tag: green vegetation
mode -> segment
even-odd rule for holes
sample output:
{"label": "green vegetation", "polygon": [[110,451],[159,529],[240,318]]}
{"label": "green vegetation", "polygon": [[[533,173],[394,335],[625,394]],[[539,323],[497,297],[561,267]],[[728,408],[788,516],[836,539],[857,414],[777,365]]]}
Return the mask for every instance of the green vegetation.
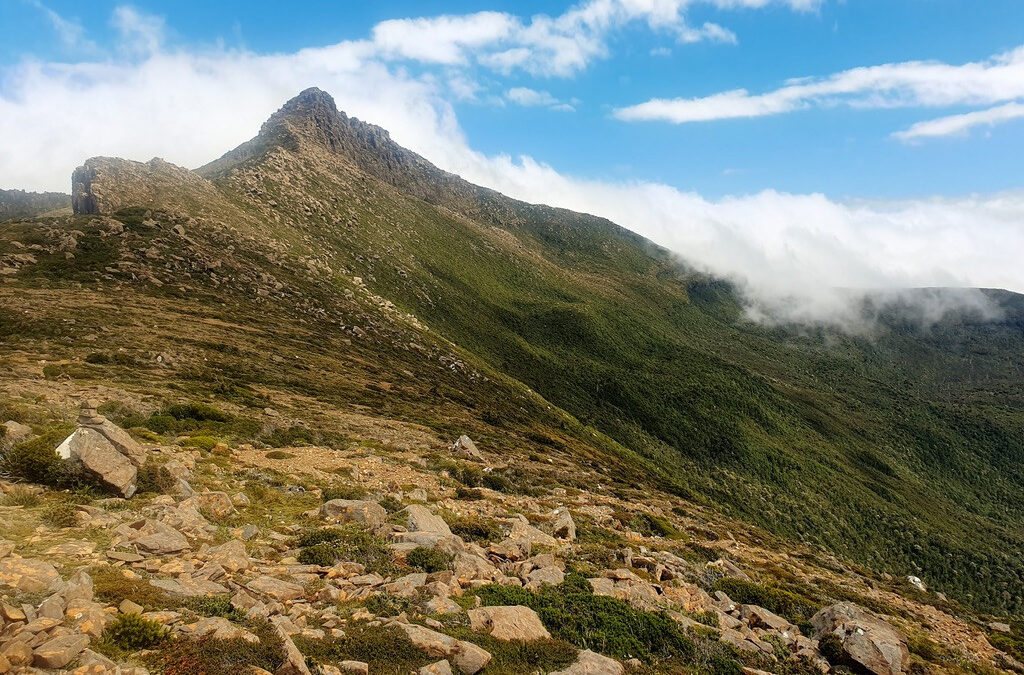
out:
{"label": "green vegetation", "polygon": [[33,482],[60,489],[77,488],[86,484],[85,478],[68,463],[63,461],[55,454],[54,450],[70,432],[70,428],[63,427],[48,431],[32,439],[19,444],[7,451],[1,458],[0,471]]}
{"label": "green vegetation", "polygon": [[323,528],[310,531],[300,537],[298,543],[301,548],[298,558],[300,563],[329,566],[340,560],[357,562],[365,566],[367,572],[382,574],[387,574],[394,569],[394,563],[388,541],[354,524],[349,524],[338,528]]}
{"label": "green vegetation", "polygon": [[244,623],[246,613],[232,606],[230,595],[213,595],[188,598],[184,605],[190,610],[202,616],[221,617],[237,623]]}
{"label": "green vegetation", "polygon": [[442,511],[441,515],[449,526],[452,533],[468,541],[475,541],[481,543],[499,541],[503,536],[502,524],[496,519],[470,514],[463,516],[458,515],[450,511]]}
{"label": "green vegetation", "polygon": [[117,569],[109,567],[100,567],[91,572],[94,588],[94,594],[97,599],[110,605],[118,606],[126,599],[138,604],[146,611],[156,611],[176,606],[174,600],[165,592],[152,585],[145,578],[131,578],[124,575]]}
{"label": "green vegetation", "polygon": [[283,643],[268,622],[253,622],[244,626],[258,637],[259,642],[251,643],[242,638],[226,640],[209,637],[193,638],[182,637],[167,641],[144,660],[148,667],[165,675],[250,675],[254,667],[275,672],[285,660]]}
{"label": "green vegetation", "polygon": [[420,546],[414,549],[407,554],[406,559],[407,564],[415,569],[430,573],[453,569],[454,554],[433,548]]}
{"label": "green vegetation", "polygon": [[48,525],[59,528],[65,528],[75,526],[77,522],[77,510],[75,504],[66,500],[59,500],[51,503],[40,515],[41,520]]}
{"label": "green vegetation", "polygon": [[310,664],[330,664],[345,660],[359,660],[369,664],[370,672],[385,675],[404,675],[434,661],[427,654],[415,647],[403,631],[391,626],[373,626],[364,622],[355,622],[346,626],[344,636],[319,640],[298,636],[292,639]]}
{"label": "green vegetation", "polygon": [[137,614],[120,614],[105,627],[100,643],[103,654],[121,656],[145,649],[151,649],[168,639],[168,631],[157,622],[143,618]]}
{"label": "green vegetation", "polygon": [[0,503],[4,506],[20,506],[28,508],[38,506],[42,501],[39,494],[26,488],[15,488],[4,495]]}
{"label": "green vegetation", "polygon": [[571,573],[561,585],[544,587],[535,594],[520,587],[489,585],[471,591],[487,605],[525,605],[536,611],[552,636],[582,649],[590,649],[615,657],[636,657],[646,661],[657,659],[692,659],[695,654],[694,641],[688,637],[674,620],[665,615],[638,611],[623,601],[608,597],[594,595],[586,578]]}
{"label": "green vegetation", "polygon": [[787,619],[794,624],[806,623],[821,607],[789,591],[772,586],[767,586],[739,579],[729,578],[721,578],[712,587],[713,591],[721,590],[727,594],[733,601],[744,604],[751,604],[760,606]]}

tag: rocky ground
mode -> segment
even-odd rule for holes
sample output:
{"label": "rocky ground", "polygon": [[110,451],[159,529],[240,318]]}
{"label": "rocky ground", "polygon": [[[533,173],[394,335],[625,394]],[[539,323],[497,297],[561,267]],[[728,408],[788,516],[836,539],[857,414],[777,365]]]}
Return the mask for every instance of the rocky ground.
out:
{"label": "rocky ground", "polygon": [[[412,434],[401,443],[353,443],[348,448],[299,447],[270,450],[216,443],[206,447],[146,443],[103,418],[92,401],[83,407],[73,434],[58,448],[23,424],[4,425],[5,470],[48,469],[42,480],[60,486],[52,471],[66,471],[81,483],[63,491],[12,476],[0,483],[0,672],[163,673],[518,673],[607,674],[672,672],[777,673],[989,671],[1020,666],[990,644],[980,627],[947,612],[941,597],[909,598],[886,589],[885,581],[810,550],[779,550],[769,539],[651,494],[639,504],[594,487],[510,488],[505,467],[467,437],[456,439],[440,458],[425,456]],[[781,589],[780,578],[806,594]]]}

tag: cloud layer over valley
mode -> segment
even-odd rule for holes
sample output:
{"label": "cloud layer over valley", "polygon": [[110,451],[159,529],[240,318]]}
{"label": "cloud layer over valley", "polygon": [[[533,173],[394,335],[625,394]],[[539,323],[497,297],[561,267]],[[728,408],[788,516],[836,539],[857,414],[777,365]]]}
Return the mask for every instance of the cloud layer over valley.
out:
{"label": "cloud layer over valley", "polygon": [[[199,166],[253,136],[272,111],[303,88],[316,85],[332,93],[342,111],[387,128],[395,139],[443,168],[514,197],[602,215],[678,253],[692,265],[735,281],[747,292],[757,310],[793,319],[841,321],[849,315],[849,289],[887,289],[917,286],[980,286],[1024,291],[1024,189],[997,194],[890,201],[838,201],[821,194],[789,194],[772,190],[713,200],[660,183],[596,180],[568,175],[525,156],[489,155],[474,150],[459,124],[452,101],[477,95],[477,87],[461,66],[471,62],[497,75],[518,69],[551,77],[568,76],[609,55],[608,35],[630,22],[672,34],[678,42],[730,39],[730,29],[716,25],[690,26],[685,11],[692,2],[661,0],[593,0],[556,17],[521,18],[498,12],[382,22],[365,39],[271,55],[221,47],[185,48],[168,45],[162,20],[124,6],[111,17],[122,37],[114,52],[65,63],[26,60],[4,72],[0,100],[0,132],[6,143],[0,158],[0,187],[68,190],[70,171],[86,157],[110,154],[144,160],[156,155],[187,167]],[[1019,85],[1024,50],[1019,49],[973,66],[981,75],[965,74],[963,83],[979,83],[974,89],[936,90],[920,73],[946,72],[935,63],[846,73],[808,82],[794,82],[766,95],[732,92],[681,102],[647,103],[617,112],[624,119],[664,118],[679,122],[733,115],[774,114],[841,95],[845,104],[897,105],[907,96],[929,100],[957,95],[981,103],[1000,103],[992,112],[967,114],[921,123],[899,133],[905,141],[958,132],[1023,114],[1006,87]],[[514,105],[552,108],[569,115],[573,106],[539,89],[505,86],[498,97]],[[797,11],[813,10],[817,1],[719,0],[707,3],[725,8],[775,5]],[[69,37],[87,41],[73,26],[62,26]],[[886,83],[880,103],[873,94],[879,82]]]}

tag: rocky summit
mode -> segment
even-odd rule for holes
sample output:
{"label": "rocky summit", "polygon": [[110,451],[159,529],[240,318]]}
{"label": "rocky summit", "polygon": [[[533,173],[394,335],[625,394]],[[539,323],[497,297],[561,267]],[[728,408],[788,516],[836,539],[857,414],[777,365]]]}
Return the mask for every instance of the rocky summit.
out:
{"label": "rocky summit", "polygon": [[71,197],[18,197],[0,236],[0,673],[115,674],[609,674],[776,675],[1024,672],[1024,378],[1024,297],[1004,292],[981,292],[996,311],[983,318],[964,308],[923,323],[911,303],[865,300],[871,334],[754,324],[732,284],[691,269],[646,240],[603,219],[514,200],[464,181],[394,143],[386,131],[338,111],[330,95],[311,88],[285,104],[251,140],[195,171],[160,161],[90,158],[72,175]]}

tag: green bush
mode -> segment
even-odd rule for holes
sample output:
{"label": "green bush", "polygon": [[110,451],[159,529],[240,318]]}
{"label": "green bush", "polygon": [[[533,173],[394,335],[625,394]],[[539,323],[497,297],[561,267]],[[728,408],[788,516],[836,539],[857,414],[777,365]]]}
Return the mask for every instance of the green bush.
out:
{"label": "green bush", "polygon": [[368,493],[367,489],[359,485],[351,484],[342,484],[333,484],[322,489],[322,500],[325,502],[335,499],[358,500],[366,497]]}
{"label": "green bush", "polygon": [[199,615],[213,617],[220,617],[239,623],[245,619],[245,613],[234,607],[231,603],[231,597],[227,595],[214,595],[188,598],[184,604],[187,608]]}
{"label": "green bush", "polygon": [[170,492],[175,486],[177,481],[167,468],[161,465],[156,465],[154,462],[150,461],[138,469],[137,478],[137,489],[139,493],[148,492],[163,494]]}
{"label": "green bush", "polygon": [[241,638],[225,640],[208,636],[200,638],[182,637],[165,642],[144,660],[151,671],[167,675],[251,675],[255,667],[274,673],[284,662],[286,657],[283,642],[268,622],[249,623],[245,626],[258,637],[258,642],[251,643]]}
{"label": "green bush", "polygon": [[839,637],[832,633],[827,633],[819,637],[819,651],[824,658],[832,665],[842,665],[846,662],[846,658],[842,643]]}
{"label": "green bush", "polygon": [[285,451],[277,450],[273,450],[266,453],[265,456],[270,459],[290,459],[295,457],[296,455]]}
{"label": "green bush", "polygon": [[453,534],[468,540],[479,542],[493,542],[499,540],[503,537],[503,531],[500,523],[496,519],[473,515],[459,516],[449,511],[442,514]]}
{"label": "green bush", "polygon": [[166,414],[154,413],[142,423],[144,427],[158,434],[164,434],[178,431],[179,426],[178,422],[174,417]]}
{"label": "green bush", "polygon": [[807,621],[817,612],[820,607],[806,599],[791,592],[772,586],[766,586],[752,582],[733,578],[722,578],[715,582],[711,590],[715,591],[720,590],[727,594],[732,600],[739,603],[757,605],[783,617],[796,624]]}
{"label": "green bush", "polygon": [[468,501],[480,500],[484,498],[484,494],[481,490],[473,488],[468,488],[461,485],[456,488],[456,499]]}
{"label": "green bush", "polygon": [[454,554],[436,549],[421,546],[414,549],[407,554],[406,561],[412,567],[430,573],[453,569]]}
{"label": "green bush", "polygon": [[528,642],[499,640],[490,636],[474,632],[464,625],[449,627],[446,632],[454,637],[474,643],[490,653],[492,658],[485,671],[489,675],[521,675],[525,673],[547,673],[562,669],[573,663],[578,655],[578,649],[563,641],[552,639],[541,639]]}
{"label": "green bush", "polygon": [[626,512],[615,512],[613,517],[624,525],[643,536],[652,537],[676,538],[681,533],[668,521],[662,517],[646,513],[631,514]]}
{"label": "green bush", "polygon": [[143,618],[136,614],[121,614],[106,626],[103,633],[102,640],[120,651],[130,653],[145,649],[150,649],[167,639],[168,635],[167,630],[157,622]]}
{"label": "green bush", "polygon": [[179,421],[192,420],[199,422],[228,422],[232,420],[231,416],[210,405],[203,403],[189,403],[169,406],[164,412],[168,415]]}
{"label": "green bush", "polygon": [[61,489],[75,489],[88,483],[85,478],[71,463],[66,462],[56,455],[55,450],[68,434],[68,430],[52,430],[37,437],[14,446],[3,456],[0,471],[33,482]]}
{"label": "green bush", "polygon": [[38,506],[41,502],[41,498],[39,494],[23,487],[17,487],[6,493],[0,502],[3,506],[20,506],[28,508]]}
{"label": "green bush", "polygon": [[340,528],[315,530],[300,537],[299,544],[302,548],[298,557],[300,563],[328,566],[340,561],[357,562],[365,566],[367,572],[386,574],[394,571],[395,567],[388,540],[377,536],[355,524],[350,524]]}
{"label": "green bush", "polygon": [[404,508],[404,504],[397,499],[388,495],[379,500],[379,505],[385,509],[389,513],[396,513]]}
{"label": "green bush", "polygon": [[94,594],[97,599],[109,605],[117,606],[127,598],[143,607],[145,611],[154,611],[178,606],[173,598],[164,591],[150,584],[148,580],[141,578],[133,578],[125,576],[116,568],[108,567],[100,567],[90,572],[93,582]]}
{"label": "green bush", "polygon": [[296,645],[312,664],[335,663],[345,660],[354,660],[368,663],[371,673],[383,675],[406,675],[436,660],[417,648],[401,629],[386,625],[374,626],[363,621],[346,625],[344,636],[319,640],[298,636],[293,638]]}
{"label": "green bush", "polygon": [[209,452],[220,442],[218,438],[204,435],[198,435],[187,438],[183,442],[183,447],[192,447]]}
{"label": "green bush", "polygon": [[694,642],[673,619],[662,613],[643,612],[618,599],[594,595],[587,579],[577,574],[570,574],[562,584],[542,587],[536,594],[520,587],[488,585],[472,591],[487,605],[525,605],[535,610],[552,636],[583,649],[591,649],[615,657],[636,657],[646,661],[654,659],[692,659],[695,654]]}
{"label": "green bush", "polygon": [[71,527],[77,524],[77,510],[74,504],[69,501],[59,501],[51,504],[41,513],[41,520],[45,523],[54,527],[63,528]]}
{"label": "green bush", "polygon": [[413,603],[410,599],[405,598],[386,593],[379,593],[370,597],[364,604],[365,608],[370,612],[377,616],[388,617],[396,616],[409,610]]}

